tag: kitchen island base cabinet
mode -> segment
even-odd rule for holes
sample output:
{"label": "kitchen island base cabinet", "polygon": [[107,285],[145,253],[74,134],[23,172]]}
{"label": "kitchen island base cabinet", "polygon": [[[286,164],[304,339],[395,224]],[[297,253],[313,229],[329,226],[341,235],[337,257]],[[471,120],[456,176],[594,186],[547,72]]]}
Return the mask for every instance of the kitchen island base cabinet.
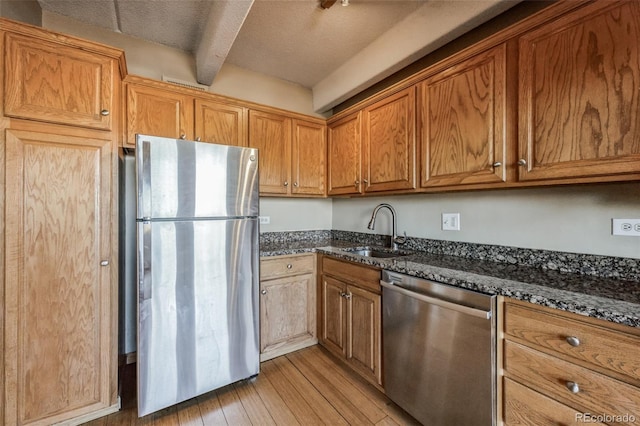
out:
{"label": "kitchen island base cabinet", "polygon": [[381,345],[381,293],[379,285],[380,270],[330,258],[323,256],[321,282],[321,311],[320,344],[336,355],[366,379],[377,386],[382,386]]}
{"label": "kitchen island base cabinet", "polygon": [[300,349],[317,344],[316,323],[316,295],[315,254],[301,254],[303,255],[279,256],[261,259],[260,302],[261,338],[260,347],[261,351],[260,360],[264,361]]}

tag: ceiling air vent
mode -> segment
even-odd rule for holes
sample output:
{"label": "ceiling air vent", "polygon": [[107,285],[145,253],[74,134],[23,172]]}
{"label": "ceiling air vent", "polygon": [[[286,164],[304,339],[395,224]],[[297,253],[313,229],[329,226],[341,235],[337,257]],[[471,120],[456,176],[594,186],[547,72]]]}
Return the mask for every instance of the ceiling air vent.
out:
{"label": "ceiling air vent", "polygon": [[170,77],[163,75],[162,77],[162,81],[178,85],[184,87],[201,91],[207,91],[208,87],[208,86],[195,83]]}

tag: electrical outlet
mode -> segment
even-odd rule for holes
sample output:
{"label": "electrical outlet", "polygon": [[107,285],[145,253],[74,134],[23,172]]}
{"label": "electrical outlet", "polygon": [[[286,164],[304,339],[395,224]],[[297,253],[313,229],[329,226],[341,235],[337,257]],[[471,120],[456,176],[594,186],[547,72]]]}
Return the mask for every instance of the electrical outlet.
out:
{"label": "electrical outlet", "polygon": [[270,224],[270,216],[260,216],[259,219],[259,223],[264,225],[269,224]]}
{"label": "electrical outlet", "polygon": [[612,219],[612,235],[633,236],[640,237],[640,219]]}
{"label": "electrical outlet", "polygon": [[442,230],[449,230],[460,231],[460,213],[442,213]]}

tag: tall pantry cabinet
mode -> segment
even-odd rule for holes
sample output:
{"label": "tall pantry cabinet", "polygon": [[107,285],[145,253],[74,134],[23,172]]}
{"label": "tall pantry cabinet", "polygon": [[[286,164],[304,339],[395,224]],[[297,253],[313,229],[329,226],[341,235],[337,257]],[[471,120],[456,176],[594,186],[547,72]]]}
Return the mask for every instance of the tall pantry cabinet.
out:
{"label": "tall pantry cabinet", "polygon": [[117,387],[117,224],[116,219],[117,145],[120,87],[125,70],[123,53],[115,49],[6,20],[0,20],[0,47],[3,51],[0,153],[0,183],[2,190],[0,201],[2,256],[0,260],[1,299],[0,330],[2,385],[1,389],[0,422],[6,425],[36,425],[90,419],[118,410]]}

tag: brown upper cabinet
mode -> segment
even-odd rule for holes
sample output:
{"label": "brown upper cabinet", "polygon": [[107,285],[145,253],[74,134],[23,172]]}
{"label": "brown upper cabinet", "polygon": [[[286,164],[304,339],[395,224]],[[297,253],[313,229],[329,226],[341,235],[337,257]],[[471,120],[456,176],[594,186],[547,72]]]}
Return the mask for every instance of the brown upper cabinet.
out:
{"label": "brown upper cabinet", "polygon": [[246,122],[247,108],[221,102],[217,102],[201,99],[195,99],[195,136],[197,140],[241,147],[247,146],[247,139]]}
{"label": "brown upper cabinet", "polygon": [[[34,36],[38,31],[33,31],[30,35],[7,32],[5,39],[5,88],[4,111],[5,116],[104,130],[112,130],[112,119],[117,92],[114,88],[117,80],[119,85],[118,63],[115,58],[96,51],[95,47],[85,50],[53,41],[41,39]],[[3,28],[19,27],[15,24],[7,21],[3,24]]]}
{"label": "brown upper cabinet", "polygon": [[291,119],[283,115],[255,110],[249,110],[249,146],[259,150],[260,194],[285,195],[289,193],[290,180],[291,138]]}
{"label": "brown upper cabinet", "polygon": [[190,91],[168,83],[159,82],[138,77],[128,77],[126,85],[126,104],[124,109],[126,126],[125,145],[135,146],[135,135],[140,134],[194,140],[237,146],[247,146],[247,108],[230,101],[199,97]]}
{"label": "brown upper cabinet", "polygon": [[571,179],[576,181],[600,179],[609,180],[637,179],[640,168],[640,99],[638,89],[640,85],[640,5],[637,1],[592,2],[581,8],[553,20],[519,37],[519,60],[520,74],[519,97],[519,180],[524,181]]}
{"label": "brown upper cabinet", "polygon": [[125,141],[127,145],[135,146],[136,134],[141,134],[172,138],[193,139],[193,120],[194,115],[193,106],[193,98],[185,94],[171,90],[139,84],[127,83],[126,88],[126,137]]}
{"label": "brown upper cabinet", "polygon": [[327,154],[328,160],[328,170],[327,174],[328,190],[328,195],[340,195],[359,194],[362,190],[360,179],[361,175],[361,120],[362,112],[358,111],[328,124],[327,134],[328,146]]}
{"label": "brown upper cabinet", "polygon": [[443,70],[429,77],[419,84],[419,130],[421,137],[421,187],[458,185],[503,183],[506,179],[507,104],[506,83],[506,45],[502,44]]}
{"label": "brown upper cabinet", "polygon": [[260,195],[291,196],[325,196],[325,188],[326,128],[321,119],[317,122],[298,119],[282,114],[251,109],[249,113],[249,147],[259,148],[260,186]]}
{"label": "brown upper cabinet", "polygon": [[293,195],[324,196],[326,193],[326,154],[327,150],[326,133],[326,125],[322,123],[312,122],[297,119],[293,119],[293,126],[292,153],[292,175],[293,185],[290,190]]}
{"label": "brown upper cabinet", "polygon": [[363,114],[362,160],[364,173],[362,181],[365,193],[370,192],[411,189],[415,188],[415,159],[416,145],[415,132],[416,114],[415,87],[412,86],[377,102],[365,108]]}
{"label": "brown upper cabinet", "polygon": [[416,150],[415,133],[415,87],[412,86],[333,122],[328,124],[328,195],[352,195],[372,192],[415,189],[415,154]]}

